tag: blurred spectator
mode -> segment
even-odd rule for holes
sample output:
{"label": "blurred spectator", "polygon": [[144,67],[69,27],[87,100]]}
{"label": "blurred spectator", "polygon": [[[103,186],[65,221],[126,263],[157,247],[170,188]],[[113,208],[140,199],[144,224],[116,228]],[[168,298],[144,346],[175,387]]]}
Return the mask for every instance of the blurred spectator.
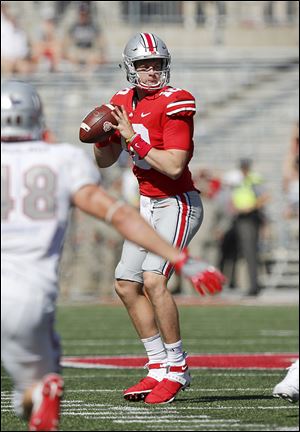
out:
{"label": "blurred spectator", "polygon": [[41,28],[40,32],[32,46],[33,56],[34,60],[37,64],[37,68],[51,72],[55,72],[59,71],[63,53],[63,45],[62,40],[58,33],[58,30],[55,19],[55,12],[50,10],[45,10],[42,15]]}
{"label": "blurred spectator", "polygon": [[78,11],[78,16],[76,21],[70,28],[65,40],[65,58],[82,70],[83,69],[91,71],[95,70],[100,64],[105,63],[104,45],[103,36],[99,26],[95,24],[91,10],[91,5],[86,2],[79,4]]}
{"label": "blurred spectator", "polygon": [[71,1],[67,1],[59,0],[61,1],[56,1],[54,2],[55,12],[55,16],[57,20],[61,20],[62,16],[66,13],[66,11],[71,3],[73,2]]}
{"label": "blurred spectator", "polygon": [[283,170],[283,189],[287,202],[287,206],[284,212],[284,217],[287,219],[293,219],[299,217],[299,122],[297,122],[294,127],[292,133],[291,142],[284,161]]}
{"label": "blurred spectator", "polygon": [[200,256],[211,254],[210,260],[215,261],[218,266],[226,276],[228,286],[234,288],[235,286],[234,270],[237,258],[235,252],[236,248],[231,229],[233,222],[233,212],[231,202],[231,190],[221,179],[219,174],[208,168],[205,168],[193,173],[193,177],[197,188],[201,191],[201,195],[205,204],[204,228],[199,238],[200,248]]}
{"label": "blurred spectator", "polygon": [[204,2],[198,1],[196,3],[196,20],[197,24],[202,25],[204,25],[206,22],[206,17],[204,8],[203,3]]}
{"label": "blurred spectator", "polygon": [[237,287],[236,278],[236,266],[238,258],[238,253],[237,238],[234,221],[235,212],[232,203],[232,189],[237,184],[237,180],[240,181],[240,177],[239,172],[234,171],[226,174],[222,180],[218,193],[215,196],[215,207],[213,216],[212,231],[212,237],[217,242],[218,246],[217,264],[227,278],[227,286],[232,289]]}
{"label": "blurred spectator", "polygon": [[253,160],[246,158],[239,160],[239,170],[232,174],[232,183],[231,200],[233,215],[233,227],[237,242],[238,255],[244,258],[246,261],[250,284],[247,295],[258,295],[260,291],[260,287],[258,281],[258,265],[259,239],[261,228],[265,225],[266,221],[265,205],[269,201],[270,197],[265,188],[261,175],[251,170]]}
{"label": "blurred spectator", "polygon": [[274,1],[265,1],[264,3],[264,7],[263,12],[265,23],[270,24],[275,24],[276,22],[275,16],[274,13]]}
{"label": "blurred spectator", "polygon": [[1,2],[1,73],[8,75],[17,73],[26,74],[32,72],[34,68],[31,58],[29,39],[27,35],[19,26],[15,17],[12,16],[8,8],[7,3]]}

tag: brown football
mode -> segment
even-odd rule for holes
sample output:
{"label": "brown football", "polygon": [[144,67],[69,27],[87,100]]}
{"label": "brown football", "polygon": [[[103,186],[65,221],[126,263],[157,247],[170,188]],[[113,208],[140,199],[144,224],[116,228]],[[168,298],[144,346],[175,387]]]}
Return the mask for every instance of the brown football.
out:
{"label": "brown football", "polygon": [[105,140],[114,133],[115,129],[111,128],[111,124],[117,125],[117,120],[113,117],[112,112],[115,107],[111,104],[104,104],[99,107],[94,108],[83,120],[80,126],[79,137],[81,142],[88,143],[92,143],[101,142]]}

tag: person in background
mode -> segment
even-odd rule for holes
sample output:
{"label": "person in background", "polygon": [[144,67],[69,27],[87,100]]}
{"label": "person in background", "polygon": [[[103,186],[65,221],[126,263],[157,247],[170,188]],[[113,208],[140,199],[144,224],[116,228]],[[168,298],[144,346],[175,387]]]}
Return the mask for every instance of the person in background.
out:
{"label": "person in background", "polygon": [[78,7],[78,14],[77,19],[71,26],[65,39],[64,46],[64,58],[79,69],[77,70],[93,72],[102,64],[106,62],[106,58],[104,37],[100,28],[94,21],[90,3],[81,2]]}
{"label": "person in background", "polygon": [[222,289],[222,275],[207,264],[189,257],[187,251],[182,252],[163,239],[140,215],[134,208],[112,197],[98,184],[100,179],[98,170],[93,162],[82,149],[68,144],[51,144],[43,139],[45,128],[42,104],[38,94],[30,83],[8,79],[1,84],[1,279],[1,360],[14,385],[13,406],[16,414],[28,418],[28,428],[32,431],[58,431],[60,407],[64,384],[59,365],[61,351],[59,338],[54,328],[56,303],[59,291],[58,269],[71,207],[75,206],[85,212],[112,225],[126,239],[172,263],[200,291],[214,293]]}
{"label": "person in background", "polygon": [[13,16],[9,10],[8,2],[1,2],[1,72],[6,76],[14,74],[27,74],[33,72],[35,68],[31,56],[31,48],[28,35],[26,33],[19,25],[16,17]]}
{"label": "person in background", "polygon": [[270,201],[270,196],[266,189],[261,175],[252,170],[252,160],[249,158],[242,158],[239,162],[239,168],[235,174],[235,180],[231,187],[231,202],[233,218],[233,225],[234,235],[236,240],[237,250],[234,254],[243,257],[246,262],[249,279],[249,286],[247,295],[252,296],[259,295],[260,289],[258,278],[259,245],[260,233],[262,228],[266,222],[265,206]]}
{"label": "person in background", "polygon": [[42,14],[41,27],[39,34],[36,37],[32,44],[32,56],[36,64],[37,69],[50,72],[56,72],[60,71],[61,65],[63,58],[63,45],[61,36],[59,34],[59,30],[56,23],[55,16],[55,12],[50,9],[46,9]]}
{"label": "person in background", "polygon": [[[241,174],[239,170],[232,170],[218,175],[217,179],[213,182],[214,188],[210,187],[214,193],[210,193],[212,196],[212,204],[213,204],[210,221],[209,237],[210,241],[215,243],[216,249],[216,254],[215,261],[217,266],[225,276],[227,280],[226,285],[229,289],[237,289],[237,284],[236,275],[238,256],[237,238],[234,225],[235,213],[232,203],[232,189],[239,184],[241,180]],[[217,189],[215,185],[218,185]]]}

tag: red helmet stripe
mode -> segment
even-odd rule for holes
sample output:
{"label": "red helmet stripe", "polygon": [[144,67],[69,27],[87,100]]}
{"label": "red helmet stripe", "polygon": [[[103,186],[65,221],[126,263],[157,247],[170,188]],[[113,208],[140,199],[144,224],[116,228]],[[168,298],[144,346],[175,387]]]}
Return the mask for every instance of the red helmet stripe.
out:
{"label": "red helmet stripe", "polygon": [[152,34],[145,33],[141,33],[141,37],[142,36],[146,46],[146,49],[149,49],[151,53],[156,52],[155,44],[155,40]]}

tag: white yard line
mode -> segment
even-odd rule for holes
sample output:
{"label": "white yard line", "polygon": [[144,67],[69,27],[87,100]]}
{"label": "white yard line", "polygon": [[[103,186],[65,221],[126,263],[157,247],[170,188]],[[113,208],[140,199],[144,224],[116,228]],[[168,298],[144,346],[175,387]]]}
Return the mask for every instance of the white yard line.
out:
{"label": "white yard line", "polygon": [[[107,403],[86,403],[81,400],[73,400],[62,401],[62,415],[65,417],[81,417],[87,420],[111,421],[116,424],[142,424],[147,426],[149,430],[200,431],[199,427],[203,430],[207,431],[228,430],[240,430],[242,425],[243,430],[256,431],[281,431],[285,432],[299,431],[294,427],[278,427],[273,425],[245,423],[235,419],[216,419],[206,413],[208,412],[215,411],[253,410],[251,411],[264,410],[270,410],[272,411],[297,409],[297,405],[291,406],[249,406],[243,407],[218,405],[214,407],[188,405],[188,404],[160,406],[155,407],[155,411],[144,405],[140,406],[131,406],[115,405]],[[2,408],[2,413],[7,413],[12,411],[12,407],[8,390],[1,392]],[[208,389],[199,390],[205,392],[241,391],[258,391],[267,390],[264,388],[239,388],[235,389],[212,388]],[[102,389],[82,389],[80,390],[66,390],[70,393],[93,393],[117,391],[120,390]],[[189,414],[185,415],[186,410],[197,411],[194,415]],[[201,411],[206,414],[200,414]]]}
{"label": "white yard line", "polygon": [[[291,339],[297,338],[297,332],[291,332],[285,335],[282,330],[277,333],[274,331],[270,336],[275,337],[281,338],[281,340],[271,341],[267,333],[257,336],[257,338],[253,338],[245,340],[240,340],[235,338],[228,338],[226,335],[226,340],[223,339],[219,340],[212,340],[209,338],[205,338],[199,337],[199,339],[185,339],[185,345],[199,344],[199,340],[201,341],[201,344],[209,344],[210,346],[221,345],[229,345],[236,344],[238,340],[238,344],[246,345],[259,343],[271,345],[284,343],[289,344]],[[109,340],[105,339],[96,339],[78,340],[67,340],[63,341],[63,346],[135,346],[140,345],[140,341],[131,339],[130,340],[122,339]]]}
{"label": "white yard line", "polygon": [[259,333],[263,336],[267,336],[284,337],[288,336],[293,337],[298,335],[298,332],[295,330],[279,330],[265,329],[261,329]]}
{"label": "white yard line", "polygon": [[[238,388],[190,388],[186,390],[188,393],[193,392],[222,392],[226,391],[229,392],[242,391],[240,392],[249,391],[253,391],[268,392],[272,389],[271,387],[255,388],[244,387],[240,387]],[[125,389],[122,388],[118,389],[76,389],[78,390],[67,389],[66,388],[65,393],[88,393],[117,392],[121,392]],[[2,392],[1,393],[1,400],[4,399],[9,399],[11,392],[9,391],[4,391]]]}

